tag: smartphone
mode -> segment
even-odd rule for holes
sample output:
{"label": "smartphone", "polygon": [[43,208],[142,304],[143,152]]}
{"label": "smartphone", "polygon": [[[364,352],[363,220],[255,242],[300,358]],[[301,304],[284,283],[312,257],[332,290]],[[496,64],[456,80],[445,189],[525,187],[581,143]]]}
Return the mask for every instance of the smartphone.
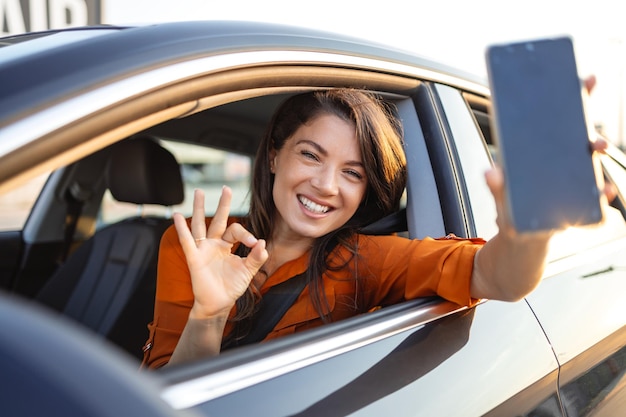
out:
{"label": "smartphone", "polygon": [[493,45],[487,47],[486,58],[488,75],[492,98],[492,131],[498,154],[498,162],[504,171],[507,200],[510,217],[518,232],[525,232],[561,229],[571,226],[587,225],[601,222],[603,218],[600,193],[590,146],[591,130],[586,118],[582,83],[578,74],[572,38],[565,36]]}

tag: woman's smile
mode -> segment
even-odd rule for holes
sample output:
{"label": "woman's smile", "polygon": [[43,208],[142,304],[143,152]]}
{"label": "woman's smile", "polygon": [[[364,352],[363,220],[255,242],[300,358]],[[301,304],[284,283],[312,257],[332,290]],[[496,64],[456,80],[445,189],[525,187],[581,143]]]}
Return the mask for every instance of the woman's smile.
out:
{"label": "woman's smile", "polygon": [[315,214],[323,214],[328,212],[331,208],[331,207],[319,204],[314,202],[306,197],[299,195],[298,198],[301,204],[309,211]]}

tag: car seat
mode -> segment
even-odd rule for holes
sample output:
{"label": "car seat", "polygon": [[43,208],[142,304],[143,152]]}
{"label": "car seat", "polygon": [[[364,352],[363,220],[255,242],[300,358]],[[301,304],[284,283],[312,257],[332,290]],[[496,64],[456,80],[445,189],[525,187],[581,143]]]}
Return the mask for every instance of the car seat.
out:
{"label": "car seat", "polygon": [[[51,277],[36,297],[38,301],[81,323],[120,347],[140,360],[142,354],[141,348],[148,335],[146,326],[152,319],[156,286],[156,267],[160,238],[166,228],[172,224],[172,218],[138,215],[107,226],[99,230],[70,255],[66,262]],[[150,204],[169,206],[182,203],[184,199],[184,188],[179,165],[174,156],[150,137],[125,140],[113,146],[106,172],[106,183],[115,200],[141,205]]]}

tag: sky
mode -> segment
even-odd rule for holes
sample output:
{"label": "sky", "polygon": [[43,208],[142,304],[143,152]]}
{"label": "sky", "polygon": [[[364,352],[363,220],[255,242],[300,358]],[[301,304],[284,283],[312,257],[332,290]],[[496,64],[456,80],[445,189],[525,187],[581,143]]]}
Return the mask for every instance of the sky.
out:
{"label": "sky", "polygon": [[282,23],[331,31],[371,40],[432,58],[481,75],[485,74],[485,49],[489,44],[565,35],[571,36],[574,41],[579,72],[582,78],[593,73],[598,81],[589,103],[589,115],[594,122],[602,123],[608,136],[618,144],[624,144],[626,140],[622,119],[624,112],[624,69],[626,65],[626,26],[619,0],[527,0],[516,2],[504,0],[377,0],[320,0],[304,2],[295,0],[103,0],[102,19],[104,23],[121,24],[193,20],[247,20]]}

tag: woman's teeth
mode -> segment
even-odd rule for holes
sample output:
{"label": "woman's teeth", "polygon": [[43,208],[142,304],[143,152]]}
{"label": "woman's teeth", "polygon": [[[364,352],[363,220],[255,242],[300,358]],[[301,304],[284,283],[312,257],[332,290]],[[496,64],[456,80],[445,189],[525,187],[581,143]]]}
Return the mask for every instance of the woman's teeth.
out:
{"label": "woman's teeth", "polygon": [[308,210],[313,212],[316,213],[326,213],[329,209],[329,207],[320,205],[302,196],[299,196],[299,200]]}

